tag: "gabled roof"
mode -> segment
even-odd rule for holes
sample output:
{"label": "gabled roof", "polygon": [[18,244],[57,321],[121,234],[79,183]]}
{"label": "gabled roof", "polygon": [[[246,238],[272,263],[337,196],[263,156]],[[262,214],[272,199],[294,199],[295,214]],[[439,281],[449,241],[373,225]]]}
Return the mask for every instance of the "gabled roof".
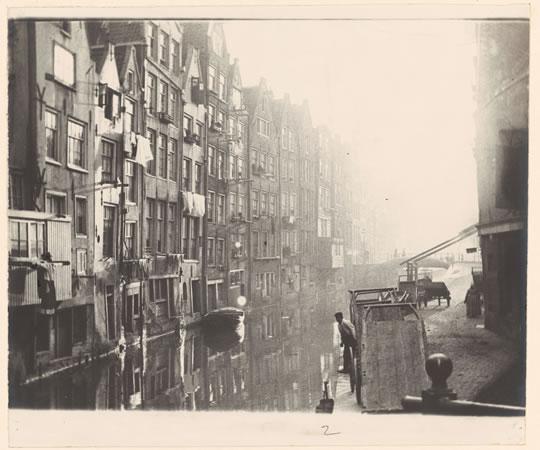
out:
{"label": "gabled roof", "polygon": [[115,49],[111,44],[101,49],[95,49],[96,51],[101,50],[98,61],[96,63],[96,71],[100,77],[100,81],[113,88],[119,89],[121,86],[118,74],[118,69],[116,60],[114,56]]}
{"label": "gabled roof", "polygon": [[192,45],[186,45],[186,51],[185,56],[184,63],[186,70],[182,79],[182,88],[186,89],[190,88],[190,80],[191,68],[193,64],[197,64],[197,72],[200,77],[202,73],[202,69],[200,59],[197,54],[198,52],[196,48]]}
{"label": "gabled roof", "polygon": [[244,88],[244,102],[250,113],[252,117],[252,121],[255,120],[255,115],[254,113],[261,101],[263,95],[267,90],[271,98],[270,99],[269,106],[272,113],[273,111],[273,101],[272,94],[267,84],[266,79],[261,78],[258,85],[252,87]]}

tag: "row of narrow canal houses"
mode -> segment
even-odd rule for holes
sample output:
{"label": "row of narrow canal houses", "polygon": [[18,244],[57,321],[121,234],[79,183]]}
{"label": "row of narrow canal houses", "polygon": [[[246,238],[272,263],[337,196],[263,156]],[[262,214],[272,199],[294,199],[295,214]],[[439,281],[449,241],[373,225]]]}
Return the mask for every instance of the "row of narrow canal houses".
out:
{"label": "row of narrow canal houses", "polygon": [[[298,390],[320,386],[320,370],[312,372],[314,354],[307,351],[321,323],[332,322],[335,308],[344,309],[346,289],[353,265],[368,261],[365,237],[361,232],[360,206],[352,206],[350,151],[327,128],[313,128],[308,105],[292,105],[288,97],[276,100],[265,79],[250,89],[243,87],[238,59],[231,61],[221,24],[143,20],[117,21],[18,21],[10,22],[9,87],[9,324],[10,382],[15,387],[109,354],[118,358],[109,368],[106,393],[96,394],[95,407],[135,407],[172,402],[188,409],[233,405],[257,409],[286,409],[302,407]],[[246,313],[245,341],[230,350],[208,347],[198,324],[204,314],[225,306],[241,307]],[[61,407],[52,394],[43,403]],[[158,345],[164,339],[173,339],[174,344]]]}

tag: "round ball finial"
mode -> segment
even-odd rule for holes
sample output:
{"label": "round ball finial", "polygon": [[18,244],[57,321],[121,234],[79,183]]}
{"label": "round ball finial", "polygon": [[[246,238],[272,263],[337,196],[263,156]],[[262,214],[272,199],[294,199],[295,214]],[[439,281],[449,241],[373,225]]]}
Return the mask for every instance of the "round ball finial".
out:
{"label": "round ball finial", "polygon": [[433,388],[447,388],[446,381],[451,374],[453,369],[452,361],[448,356],[442,353],[436,353],[429,356],[426,361],[425,367],[428,375],[432,381]]}

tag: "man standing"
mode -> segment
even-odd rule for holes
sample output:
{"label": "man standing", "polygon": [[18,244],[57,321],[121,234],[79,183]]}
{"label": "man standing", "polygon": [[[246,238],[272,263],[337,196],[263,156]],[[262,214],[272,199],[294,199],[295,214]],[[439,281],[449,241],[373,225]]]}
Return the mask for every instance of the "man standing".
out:
{"label": "man standing", "polygon": [[343,373],[349,373],[352,369],[352,353],[356,348],[356,339],[354,325],[349,321],[343,318],[343,313],[338,311],[335,315],[336,320],[338,324],[338,329],[340,333],[341,338],[341,342],[340,346],[344,347],[343,360],[343,369],[337,371]]}

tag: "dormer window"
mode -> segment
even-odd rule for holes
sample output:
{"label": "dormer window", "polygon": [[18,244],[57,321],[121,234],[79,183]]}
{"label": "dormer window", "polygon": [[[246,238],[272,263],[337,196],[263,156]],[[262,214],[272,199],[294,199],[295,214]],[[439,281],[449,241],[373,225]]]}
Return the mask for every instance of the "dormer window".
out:
{"label": "dormer window", "polygon": [[105,117],[110,120],[112,120],[120,115],[120,108],[121,100],[120,93],[108,87],[106,92],[105,111]]}

